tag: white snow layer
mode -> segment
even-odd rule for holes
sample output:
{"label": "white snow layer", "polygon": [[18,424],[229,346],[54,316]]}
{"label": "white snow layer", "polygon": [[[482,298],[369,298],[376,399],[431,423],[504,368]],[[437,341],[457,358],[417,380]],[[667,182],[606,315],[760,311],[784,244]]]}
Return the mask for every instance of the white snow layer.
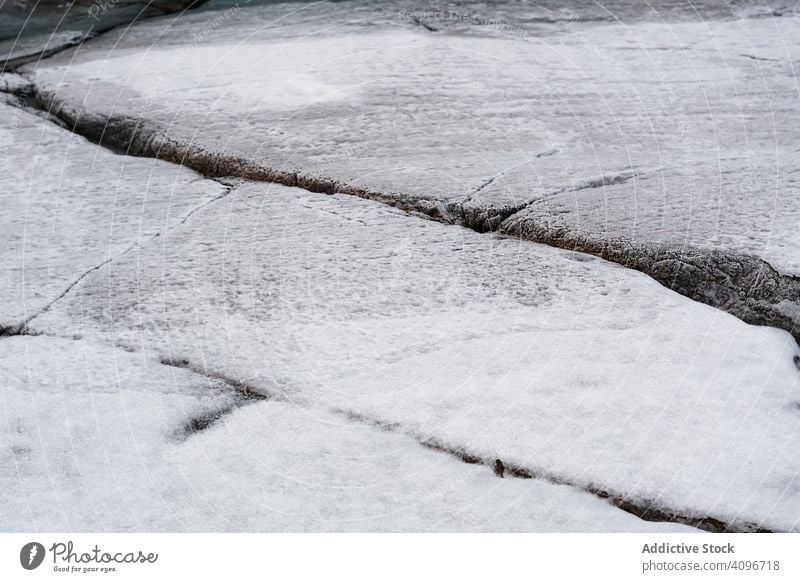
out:
{"label": "white snow layer", "polygon": [[53,338],[16,337],[4,340],[0,354],[0,385],[3,413],[0,434],[0,518],[4,531],[539,531],[692,531],[684,526],[646,523],[586,493],[536,480],[498,479],[487,469],[461,463],[451,457],[425,449],[408,437],[353,423],[341,417],[283,402],[267,401],[237,409],[206,430],[185,437],[181,428],[188,418],[228,407],[231,399],[224,383],[119,350],[86,342]]}
{"label": "white snow layer", "polygon": [[84,139],[26,110],[0,103],[0,173],[3,183],[0,193],[0,229],[2,236],[0,247],[0,304],[0,327],[16,326],[44,309],[85,273],[105,261],[135,248],[169,226],[179,222],[191,209],[224,193],[225,188],[185,168],[157,160],[127,157],[90,144]]}
{"label": "white snow layer", "polygon": [[[642,275],[590,257],[433,223],[372,202],[251,183],[216,201],[226,190],[181,167],[115,155],[21,110],[0,105],[1,174],[0,326],[30,321],[31,330],[75,339],[18,337],[1,339],[0,522],[6,530],[250,531],[341,530],[651,531],[666,527],[644,523],[579,490],[590,487],[679,514],[800,532],[800,375],[797,343],[784,331],[749,326],[731,316],[680,297]],[[285,9],[272,6],[236,11],[220,26],[213,13],[122,29],[27,69],[35,82],[80,112],[146,118],[176,138],[273,167],[323,176],[397,196],[407,194],[492,207],[541,200],[562,222],[591,233],[756,253],[786,272],[797,272],[797,88],[793,68],[798,52],[796,17],[695,23],[591,25],[569,22],[548,32],[509,35],[488,26],[436,35],[395,17],[358,26],[341,6],[325,4],[318,14],[301,9],[284,27],[256,16]],[[496,479],[486,467],[468,465],[417,444],[430,437],[445,446],[574,484],[564,488],[539,480]],[[239,380],[274,399],[242,405],[231,391]],[[157,363],[161,357],[232,379],[228,382]],[[217,416],[217,423],[186,438],[188,421]]]}
{"label": "white snow layer", "polygon": [[34,320],[35,328],[52,333],[79,333],[213,370],[300,404],[346,411],[391,424],[418,438],[433,437],[452,448],[510,463],[582,486],[590,485],[684,513],[785,530],[797,530],[800,505],[798,442],[800,387],[796,342],[784,331],[749,326],[733,317],[670,292],[642,274],[573,253],[435,223],[372,202],[346,196],[326,196],[274,185],[247,184],[132,256],[125,256],[87,277],[48,313]]}
{"label": "white snow layer", "polygon": [[471,31],[430,33],[398,14],[393,20],[381,9],[326,5],[295,10],[292,5],[256,7],[229,13],[222,27],[212,11],[170,24],[151,22],[104,38],[31,69],[35,81],[76,109],[94,114],[134,116],[157,122],[169,135],[214,151],[242,156],[271,168],[321,176],[395,196],[410,195],[449,200],[467,200],[480,207],[518,205],[596,183],[603,176],[648,175],[650,180],[587,189],[576,203],[568,193],[556,210],[567,213],[566,222],[599,238],[626,235],[634,240],[686,244],[758,254],[784,272],[799,273],[800,240],[794,227],[800,218],[797,180],[800,102],[794,64],[800,57],[798,17],[598,25],[577,22],[556,26],[507,30],[476,26]]}

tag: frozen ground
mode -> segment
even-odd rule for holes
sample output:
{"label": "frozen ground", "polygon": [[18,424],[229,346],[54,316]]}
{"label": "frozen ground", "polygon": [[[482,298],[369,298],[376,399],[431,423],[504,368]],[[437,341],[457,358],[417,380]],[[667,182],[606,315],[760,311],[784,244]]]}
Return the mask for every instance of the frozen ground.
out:
{"label": "frozen ground", "polygon": [[[480,230],[493,230],[602,256],[640,270],[684,294],[730,312],[751,323],[775,325],[796,333],[800,242],[794,225],[800,217],[797,181],[798,95],[795,68],[800,52],[797,18],[790,9],[765,14],[739,9],[724,17],[667,20],[570,18],[549,22],[523,12],[509,21],[410,10],[407,5],[337,4],[279,4],[194,13],[175,22],[158,19],[108,34],[87,45],[22,70],[37,86],[38,103],[87,134],[138,154],[184,162],[207,175],[237,175],[371,197]],[[688,250],[696,256],[691,274],[674,255]]]}
{"label": "frozen ground", "polygon": [[105,33],[82,45],[0,76],[0,134],[2,145],[0,327],[0,362],[0,520],[8,530],[299,531],[680,531],[691,525],[714,531],[800,530],[800,350],[790,333],[800,317],[797,181],[798,21],[791,6],[702,1],[691,14],[673,5],[634,9],[626,2],[513,9],[516,5],[464,3],[440,13],[411,2],[231,5],[215,0],[217,9],[144,22]]}
{"label": "frozen ground", "polygon": [[181,11],[195,4],[192,0],[73,0],[66,2],[55,0],[1,0],[0,5],[0,71],[11,69],[24,63],[37,61],[111,29],[136,21]]}
{"label": "frozen ground", "polygon": [[132,250],[171,225],[180,222],[192,209],[225,193],[226,188],[185,168],[155,159],[140,159],[119,155],[87,143],[85,139],[23,109],[0,103],[0,145],[3,151],[0,164],[3,185],[0,189],[0,216],[2,276],[0,280],[0,329],[14,329],[45,309],[83,275],[103,261]]}
{"label": "frozen ground", "polygon": [[[0,434],[0,517],[4,531],[463,531],[691,531],[682,525],[646,523],[586,493],[536,480],[496,479],[489,471],[424,448],[408,437],[353,423],[326,412],[275,400],[240,402],[229,384],[119,350],[83,341],[48,338],[15,337],[4,340],[0,354],[0,385],[3,413]],[[188,418],[214,418],[223,410],[221,417],[208,428],[194,433],[184,430]]]}
{"label": "frozen ground", "polygon": [[49,312],[31,322],[32,328],[54,334],[75,334],[216,373],[297,403],[311,403],[398,427],[401,431],[486,460],[495,459],[584,488],[606,491],[686,515],[774,529],[795,529],[800,499],[797,487],[800,372],[794,362],[798,347],[786,332],[749,326],[724,313],[680,297],[640,274],[591,257],[440,224],[370,201],[342,195],[330,197],[283,186],[248,183],[133,255],[121,257],[86,277]]}

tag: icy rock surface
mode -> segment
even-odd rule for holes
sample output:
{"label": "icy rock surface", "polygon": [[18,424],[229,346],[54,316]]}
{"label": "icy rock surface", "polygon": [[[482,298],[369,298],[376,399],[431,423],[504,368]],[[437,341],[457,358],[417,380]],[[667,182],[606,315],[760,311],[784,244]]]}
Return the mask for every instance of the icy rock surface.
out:
{"label": "icy rock surface", "polygon": [[91,338],[139,348],[158,357],[204,367],[268,391],[277,386],[283,398],[396,425],[400,431],[487,459],[501,458],[531,472],[687,515],[709,517],[742,527],[795,530],[800,502],[796,486],[800,383],[796,343],[784,331],[749,326],[727,314],[680,297],[640,274],[591,257],[431,222],[373,202],[342,195],[328,197],[288,187],[250,183],[201,211],[135,256],[124,256],[90,275],[32,325],[49,333],[81,333]]}
{"label": "icy rock surface", "polygon": [[[469,30],[434,33],[416,25],[401,3],[396,10],[362,7],[354,13],[344,4],[309,7],[291,4],[195,14],[168,25],[156,20],[103,38],[30,70],[39,88],[79,114],[150,120],[176,141],[304,177],[324,177],[335,184],[374,191],[399,200],[423,198],[438,202],[462,202],[478,213],[491,213],[574,190],[584,191],[597,221],[602,209],[613,223],[587,226],[598,239],[623,233],[635,240],[654,239],[757,254],[796,274],[796,230],[786,226],[799,213],[796,181],[798,93],[793,64],[800,56],[797,20],[793,16],[664,23],[592,24],[578,20],[565,26],[512,30],[474,24]],[[620,212],[606,201],[608,187],[623,183],[613,194],[637,212]],[[673,237],[666,236],[659,211],[665,204],[677,228]],[[751,224],[743,230],[739,205],[744,196],[752,209]],[[635,176],[651,177],[642,189]]]}
{"label": "icy rock surface", "polygon": [[[4,340],[0,352],[0,393],[4,402],[0,438],[0,514],[4,531],[463,531],[691,531],[686,527],[669,524],[647,524],[587,494],[539,481],[495,478],[488,469],[463,464],[446,455],[424,449],[411,438],[352,423],[339,416],[282,402],[267,401],[231,409],[234,398],[227,384],[116,349],[87,342],[50,338],[17,337]],[[188,417],[212,416],[219,410],[226,411],[211,427],[187,435],[181,430]]]}
{"label": "icy rock surface", "polygon": [[[0,328],[13,330],[44,309],[83,275],[103,262],[132,249],[183,219],[191,210],[225,193],[225,187],[199,176],[191,170],[158,160],[136,158],[118,155],[89,143],[85,139],[34,115],[28,110],[0,103],[0,173],[3,183],[0,193],[0,230],[3,234],[0,249]],[[20,84],[9,75],[8,84]]]}
{"label": "icy rock surface", "polygon": [[0,7],[0,71],[12,69],[27,62],[34,62],[80,43],[110,29],[140,20],[183,10],[197,3],[191,0],[73,0],[69,2],[52,2],[45,0],[19,0],[4,2]]}
{"label": "icy rock surface", "polygon": [[[123,27],[0,78],[1,257],[0,332],[58,336],[1,338],[0,520],[8,530],[322,531],[333,530],[660,531],[686,528],[644,522],[612,506],[712,529],[799,531],[800,352],[785,331],[756,327],[671,292],[644,275],[590,256],[530,243],[520,237],[607,257],[745,320],[791,328],[800,318],[797,254],[798,30],[794,6],[747,2],[649,3],[646,9],[624,2],[537,5],[462,3],[456,12],[435,13],[416,2],[270,3],[249,8],[216,0],[217,10]],[[5,39],[0,47],[16,64],[75,42],[69,26],[51,36]],[[228,180],[226,186],[156,157],[208,174],[278,181],[307,189]],[[93,140],[141,157],[126,157],[88,143],[57,123]],[[489,471],[498,458],[509,468],[504,480]],[[473,229],[436,223],[402,208]],[[518,239],[474,232],[495,230]]]}
{"label": "icy rock surface", "polygon": [[275,4],[195,13],[174,23],[151,20],[25,70],[37,87],[37,102],[86,135],[132,152],[185,164],[207,175],[233,175],[368,197],[482,231],[492,230],[593,254],[638,269],[686,296],[725,310],[749,323],[782,327],[800,338],[798,262],[800,245],[794,225],[798,216],[797,148],[798,87],[794,71],[800,52],[796,11],[709,3],[691,20],[665,9],[672,22],[646,10],[637,16],[595,18],[580,11],[544,20],[535,7],[512,16],[506,4],[492,5],[495,18],[485,19],[465,12],[424,14],[404,2],[384,4]]}

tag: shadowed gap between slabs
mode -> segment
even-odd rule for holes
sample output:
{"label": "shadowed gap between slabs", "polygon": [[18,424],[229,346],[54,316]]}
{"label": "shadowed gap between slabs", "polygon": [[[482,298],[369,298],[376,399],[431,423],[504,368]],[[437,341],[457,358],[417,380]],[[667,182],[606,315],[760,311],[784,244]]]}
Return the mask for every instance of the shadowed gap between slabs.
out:
{"label": "shadowed gap between slabs", "polygon": [[[210,178],[235,177],[283,184],[325,194],[342,193],[369,199],[417,213],[441,222],[465,226],[479,232],[503,231],[500,226],[530,204],[503,208],[471,209],[458,202],[444,202],[422,197],[395,197],[322,178],[306,177],[297,173],[269,169],[245,159],[227,157],[170,140],[151,124],[143,120],[82,117],[57,102],[54,97],[35,92],[34,106],[52,115],[68,129],[118,153],[144,157],[153,157],[187,166]],[[646,273],[664,285],[694,299],[725,310],[750,323],[773,325],[786,329],[797,338],[794,323],[769,312],[768,306],[760,305],[755,309],[741,302],[733,306],[708,299],[703,293],[708,278],[694,273],[694,281],[686,279],[676,288],[677,273],[655,273],[651,265],[665,262],[657,260],[639,261],[635,255],[642,253],[631,243],[623,241],[616,245],[607,241],[577,241],[573,233],[541,233],[541,224],[529,230],[504,229],[508,235],[594,255]],[[455,457],[465,463],[490,466],[499,477],[538,479],[575,488],[605,500],[620,509],[647,521],[679,523],[713,532],[767,532],[772,531],[750,522],[727,522],[713,517],[686,516],[646,501],[637,501],[592,485],[580,485],[557,476],[515,465],[498,458],[484,458],[457,447],[451,447],[433,438],[412,435],[423,447]],[[224,383],[236,392],[235,402],[229,406],[189,419],[180,431],[184,439],[211,426],[236,409],[255,402],[273,398],[239,381],[192,366],[185,360],[162,359],[162,364],[183,368]],[[745,258],[748,273],[756,272],[755,279],[762,278],[761,271],[767,269],[785,290],[788,286],[793,300],[800,296],[798,278],[779,274],[760,258],[692,249],[693,253],[706,256],[715,254],[740,266]],[[333,410],[349,419],[390,431],[401,430],[400,424],[387,423],[342,410]],[[737,277],[728,276],[725,283],[740,295],[751,290],[741,288],[741,274]],[[0,336],[28,334],[25,328],[0,327]],[[676,264],[681,262],[676,249],[658,249]],[[795,356],[794,360],[800,369],[800,357]],[[50,54],[70,47],[64,46]]]}
{"label": "shadowed gap between slabs", "polygon": [[374,427],[389,432],[399,431],[415,439],[422,447],[449,455],[467,464],[482,465],[491,468],[499,478],[539,479],[553,484],[571,487],[592,495],[609,503],[615,507],[645,521],[678,523],[710,532],[719,533],[774,533],[772,530],[755,523],[742,521],[727,522],[712,516],[697,516],[687,515],[647,500],[630,499],[619,493],[610,491],[592,484],[586,485],[576,483],[566,478],[539,470],[528,468],[497,458],[482,457],[462,447],[450,446],[435,438],[405,431],[400,424],[387,422],[342,409],[335,409],[331,411],[352,421]]}
{"label": "shadowed gap between slabs", "polygon": [[[796,340],[800,339],[800,326],[786,310],[786,305],[800,305],[800,278],[780,273],[759,257],[717,250],[639,242],[622,238],[610,239],[593,237],[556,224],[547,213],[522,213],[521,210],[537,210],[536,202],[504,207],[476,207],[460,202],[445,201],[427,197],[386,193],[322,177],[305,175],[299,172],[270,168],[248,158],[215,153],[200,146],[175,140],[155,124],[144,119],[119,116],[92,115],[74,110],[49,93],[41,91],[31,83],[25,90],[32,99],[32,105],[59,119],[72,131],[99,145],[139,157],[157,158],[188,167],[209,178],[234,178],[283,184],[316,193],[330,194],[339,193],[372,200],[448,224],[463,226],[481,233],[492,232],[598,257],[646,274],[667,288],[698,302],[720,309],[750,324],[772,326],[787,330]],[[584,188],[598,187],[619,181],[605,178],[585,183]]]}
{"label": "shadowed gap between slabs", "polygon": [[191,418],[177,431],[176,437],[182,441],[213,426],[222,419],[238,409],[255,403],[280,398],[276,395],[268,394],[242,382],[218,373],[213,373],[198,366],[192,365],[187,359],[173,359],[164,357],[160,359],[161,364],[182,369],[187,369],[194,373],[205,377],[210,380],[220,382],[233,392],[233,402],[215,410],[205,412]]}

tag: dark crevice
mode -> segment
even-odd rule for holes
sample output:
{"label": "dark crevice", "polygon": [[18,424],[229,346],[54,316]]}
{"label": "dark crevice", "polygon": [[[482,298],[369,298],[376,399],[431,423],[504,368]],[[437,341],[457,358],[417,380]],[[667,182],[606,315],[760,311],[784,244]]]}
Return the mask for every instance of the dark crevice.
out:
{"label": "dark crevice", "polygon": [[184,441],[197,433],[207,430],[238,409],[255,403],[266,398],[259,399],[242,397],[237,394],[233,402],[226,406],[211,411],[207,411],[191,418],[176,432],[175,438],[180,441]]}
{"label": "dark crevice", "polygon": [[[7,72],[14,72],[20,67],[26,64],[46,59],[65,51],[82,45],[90,40],[119,28],[150,19],[188,11],[196,9],[208,2],[208,0],[191,0],[187,2],[176,1],[173,6],[167,5],[160,7],[149,3],[136,15],[132,19],[107,26],[98,27],[93,24],[86,30],[75,37],[57,46],[44,49],[16,57],[0,60],[0,73]],[[17,38],[23,37],[21,31]]]}
{"label": "dark crevice", "polygon": [[604,175],[599,177],[581,181],[575,185],[572,189],[567,190],[567,192],[576,192],[587,189],[599,188],[626,183],[641,174],[641,171],[633,170]]}
{"label": "dark crevice", "polygon": [[333,409],[332,412],[355,422],[375,427],[388,432],[400,432],[414,439],[425,448],[451,456],[467,464],[487,466],[500,478],[539,479],[556,485],[567,486],[592,495],[609,503],[615,507],[645,521],[677,523],[716,533],[773,533],[773,531],[756,523],[738,520],[730,521],[711,516],[690,515],[661,506],[657,502],[641,499],[631,499],[620,493],[611,491],[593,484],[583,484],[549,472],[519,465],[496,457],[484,457],[463,447],[452,446],[432,437],[404,430],[399,423],[390,423],[342,409]]}
{"label": "dark crevice", "polygon": [[[800,340],[800,330],[781,304],[800,304],[800,279],[779,273],[763,260],[754,256],[687,246],[673,246],[642,243],[622,238],[612,240],[580,233],[566,226],[553,225],[554,216],[521,211],[536,208],[537,199],[520,205],[488,208],[427,197],[382,192],[318,176],[304,175],[296,171],[269,168],[247,158],[216,153],[191,143],[182,143],[172,138],[155,123],[130,117],[93,115],[77,112],[64,104],[52,95],[32,87],[33,105],[59,118],[71,130],[100,145],[115,148],[133,156],[157,158],[189,167],[209,178],[234,178],[276,183],[325,194],[340,193],[373,200],[444,223],[463,226],[479,232],[495,232],[512,237],[596,256],[645,273],[666,287],[692,299],[723,310],[751,324],[774,326],[785,330]],[[633,171],[603,177],[575,185],[576,189],[606,186],[631,179],[638,173]]]}
{"label": "dark crevice", "polygon": [[[77,285],[89,275],[110,263],[122,257],[131,251],[161,236],[163,232],[159,231],[143,240],[130,245],[121,251],[93,266],[81,274],[74,280],[55,298],[33,314],[23,319],[20,323],[7,326],[0,325],[0,337],[19,335],[24,335],[28,329],[28,324],[34,319],[49,311],[53,305],[62,299]],[[183,225],[197,212],[227,197],[238,188],[240,182],[211,177],[203,176],[199,179],[209,179],[221,185],[224,189],[222,193],[200,204],[192,209],[175,223],[167,227],[167,231]],[[127,155],[123,149],[103,144],[93,142],[119,155]],[[55,122],[60,120],[45,110],[45,119]],[[24,102],[10,104],[28,112],[28,108]],[[30,86],[22,89],[29,96]],[[68,131],[73,131],[60,123],[56,123]],[[11,92],[16,96],[19,91]]]}
{"label": "dark crevice", "polygon": [[160,363],[165,365],[188,370],[194,373],[215,381],[221,382],[240,397],[243,403],[247,403],[252,401],[275,400],[282,400],[281,394],[277,392],[272,393],[268,393],[262,389],[257,388],[241,381],[216,372],[212,372],[205,368],[194,364],[185,359],[162,357]]}
{"label": "dark crevice", "polygon": [[551,148],[551,149],[538,153],[532,158],[521,163],[500,171],[486,180],[476,188],[459,204],[466,205],[474,199],[474,197],[498,179],[509,172],[524,166],[534,161],[535,160],[554,155],[560,152],[560,148]]}
{"label": "dark crevice", "polygon": [[417,16],[412,16],[412,21],[417,25],[421,27],[430,32],[438,32],[439,29],[428,24],[424,22]]}
{"label": "dark crevice", "polygon": [[743,53],[739,56],[753,60],[759,61],[774,62],[782,62],[778,59],[763,57],[757,57],[759,56]]}
{"label": "dark crevice", "polygon": [[43,335],[33,330],[23,324],[12,324],[6,326],[0,325],[0,338],[20,336],[32,336]]}
{"label": "dark crevice", "polygon": [[184,441],[193,435],[208,429],[238,409],[259,402],[282,399],[279,394],[268,394],[263,391],[243,382],[218,373],[212,372],[185,359],[161,357],[160,364],[187,370],[204,377],[217,384],[221,383],[233,396],[233,400],[229,404],[214,410],[204,412],[190,418],[176,433],[175,438],[180,441]]}

